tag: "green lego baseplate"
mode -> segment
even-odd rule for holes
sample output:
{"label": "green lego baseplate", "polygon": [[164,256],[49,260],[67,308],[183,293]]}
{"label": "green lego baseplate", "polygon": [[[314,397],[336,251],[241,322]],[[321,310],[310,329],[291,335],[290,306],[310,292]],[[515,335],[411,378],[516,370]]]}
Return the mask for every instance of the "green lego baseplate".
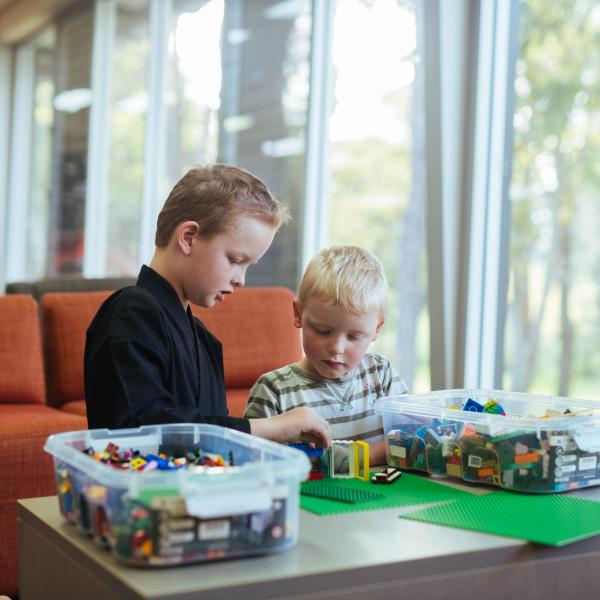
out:
{"label": "green lego baseplate", "polygon": [[401,515],[400,518],[500,535],[553,546],[560,546],[600,534],[600,502],[562,495],[530,496],[507,491],[500,491],[478,496],[468,496],[446,504],[431,507]]}
{"label": "green lego baseplate", "polygon": [[[331,479],[302,482],[301,487],[300,506],[304,509],[319,515],[326,515],[358,511],[390,508],[413,505],[447,501],[469,496],[468,493],[417,475],[404,473],[401,478],[389,485],[375,485],[370,482],[357,479]],[[380,494],[381,498],[367,502],[355,503],[350,503],[334,499],[308,495],[306,491],[325,484],[341,490],[355,490]]]}
{"label": "green lego baseplate", "polygon": [[332,500],[345,503],[356,504],[378,500],[384,498],[383,494],[363,490],[341,487],[325,483],[314,485],[302,488],[301,493],[306,496],[310,496]]}

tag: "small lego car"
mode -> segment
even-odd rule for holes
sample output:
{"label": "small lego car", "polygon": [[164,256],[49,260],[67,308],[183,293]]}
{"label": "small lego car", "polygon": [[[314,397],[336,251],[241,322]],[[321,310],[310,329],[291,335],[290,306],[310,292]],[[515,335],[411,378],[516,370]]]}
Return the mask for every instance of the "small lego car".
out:
{"label": "small lego car", "polygon": [[378,484],[391,484],[402,476],[402,471],[396,468],[386,467],[381,471],[374,474],[371,478],[371,483]]}

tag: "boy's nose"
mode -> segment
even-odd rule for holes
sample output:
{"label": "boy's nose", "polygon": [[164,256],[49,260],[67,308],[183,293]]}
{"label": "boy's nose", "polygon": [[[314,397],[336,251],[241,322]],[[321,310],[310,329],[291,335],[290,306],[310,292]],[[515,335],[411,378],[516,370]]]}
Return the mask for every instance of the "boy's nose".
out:
{"label": "boy's nose", "polygon": [[336,341],[332,341],[329,346],[329,353],[332,355],[338,355],[343,353],[343,347],[341,343],[341,341],[337,340]]}
{"label": "boy's nose", "polygon": [[235,273],[233,277],[232,278],[232,284],[235,286],[239,287],[243,287],[245,284],[245,274],[244,270],[239,272]]}

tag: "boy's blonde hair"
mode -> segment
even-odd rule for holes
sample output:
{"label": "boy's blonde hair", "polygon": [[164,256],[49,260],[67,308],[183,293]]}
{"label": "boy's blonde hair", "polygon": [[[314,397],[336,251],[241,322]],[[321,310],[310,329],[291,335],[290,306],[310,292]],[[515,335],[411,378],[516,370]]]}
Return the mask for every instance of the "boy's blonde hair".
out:
{"label": "boy's blonde hair", "polygon": [[154,244],[158,247],[167,246],[177,226],[186,221],[194,221],[198,223],[200,237],[210,238],[228,229],[240,215],[254,218],[271,226],[276,230],[290,219],[288,211],[272,194],[264,182],[249,172],[237,167],[219,164],[194,167],[187,172],[172,189],[158,217]]}
{"label": "boy's blonde hair", "polygon": [[383,317],[388,290],[388,283],[382,263],[376,256],[364,248],[348,245],[337,245],[322,250],[309,262],[302,279],[298,294],[298,303],[302,308],[312,297],[341,307],[354,314],[362,314],[376,310]]}

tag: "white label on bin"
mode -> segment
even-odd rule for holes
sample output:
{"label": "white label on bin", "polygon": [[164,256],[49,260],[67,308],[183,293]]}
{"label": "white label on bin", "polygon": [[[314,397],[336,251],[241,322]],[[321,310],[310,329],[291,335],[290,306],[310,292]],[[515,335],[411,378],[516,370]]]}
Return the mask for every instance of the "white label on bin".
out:
{"label": "white label on bin", "polygon": [[550,438],[550,445],[553,446],[564,446],[566,445],[568,440],[568,436],[560,435],[551,435]]}
{"label": "white label on bin", "polygon": [[567,473],[574,472],[577,470],[577,466],[574,464],[570,464],[572,465],[563,465],[561,468],[561,473]]}
{"label": "white label on bin", "polygon": [[561,456],[557,456],[556,459],[556,464],[559,465],[563,465],[568,462],[575,462],[577,459],[577,455],[573,454],[564,454]]}
{"label": "white label on bin", "polygon": [[392,444],[390,446],[390,452],[391,456],[396,456],[400,458],[406,458],[407,454],[406,449],[405,447]]}
{"label": "white label on bin", "polygon": [[236,483],[210,486],[197,486],[181,487],[184,494],[185,503],[188,514],[203,519],[208,519],[264,511],[270,509],[272,504],[272,494],[270,482],[258,480],[253,482],[243,481]]}
{"label": "white label on bin", "polygon": [[474,468],[480,468],[482,464],[482,460],[480,456],[473,455],[469,455],[468,458],[468,466]]}
{"label": "white label on bin", "polygon": [[177,518],[165,520],[165,524],[163,526],[170,530],[170,531],[187,530],[194,527],[195,523],[194,519]]}
{"label": "white label on bin", "polygon": [[275,485],[271,487],[271,494],[273,499],[286,499],[289,494],[289,486],[285,484],[278,484],[280,485]]}
{"label": "white label on bin", "polygon": [[210,540],[226,538],[230,536],[230,521],[227,519],[219,519],[221,520],[206,521],[199,524],[198,533],[198,537],[202,540]]}
{"label": "white label on bin", "polygon": [[194,531],[188,531],[170,532],[166,538],[169,545],[173,545],[186,543],[194,541]]}
{"label": "white label on bin", "polygon": [[596,469],[597,463],[597,456],[589,456],[587,457],[583,457],[579,459],[579,470]]}

